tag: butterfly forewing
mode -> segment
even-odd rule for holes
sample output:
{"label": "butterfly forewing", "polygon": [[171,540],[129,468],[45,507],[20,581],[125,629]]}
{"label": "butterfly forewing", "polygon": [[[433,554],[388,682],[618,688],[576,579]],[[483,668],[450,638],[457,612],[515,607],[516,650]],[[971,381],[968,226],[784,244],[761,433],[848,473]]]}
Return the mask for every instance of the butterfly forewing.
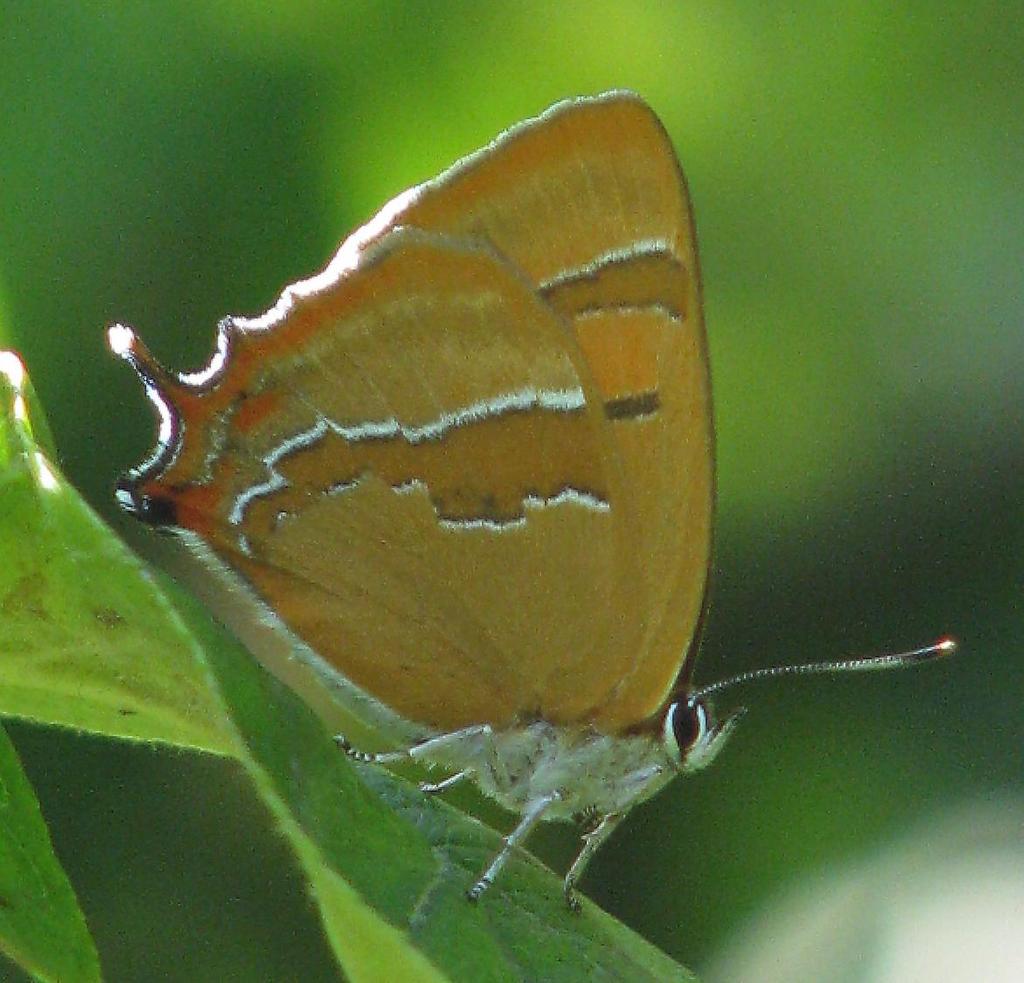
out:
{"label": "butterfly forewing", "polygon": [[627,727],[657,711],[671,690],[685,656],[696,652],[694,640],[705,595],[712,534],[714,431],[695,232],[687,189],[669,138],[654,113],[632,93],[611,93],[594,99],[562,103],[395,202],[388,222],[481,236],[518,266],[547,300],[571,324],[603,406],[625,475],[625,495],[616,520],[629,526],[635,556],[616,602],[628,627],[608,643],[626,646],[622,651],[605,651],[600,665],[588,664],[589,649],[565,655],[552,667],[548,687],[566,689],[583,673],[601,672],[609,690],[594,715],[609,730]]}

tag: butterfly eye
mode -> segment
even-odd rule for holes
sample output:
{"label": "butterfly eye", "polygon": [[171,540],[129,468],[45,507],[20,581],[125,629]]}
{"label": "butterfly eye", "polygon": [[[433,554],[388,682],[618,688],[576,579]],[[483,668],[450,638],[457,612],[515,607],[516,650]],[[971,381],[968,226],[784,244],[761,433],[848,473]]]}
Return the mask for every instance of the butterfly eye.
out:
{"label": "butterfly eye", "polygon": [[708,728],[708,710],[703,701],[686,700],[674,702],[669,708],[665,716],[663,737],[667,746],[674,751],[674,755],[681,763],[685,762],[693,748],[706,739]]}
{"label": "butterfly eye", "polygon": [[704,767],[714,759],[745,710],[741,708],[735,711],[721,724],[716,724],[711,710],[704,700],[691,694],[687,699],[675,702],[668,708],[663,725],[663,741],[668,753],[682,772],[692,772]]}

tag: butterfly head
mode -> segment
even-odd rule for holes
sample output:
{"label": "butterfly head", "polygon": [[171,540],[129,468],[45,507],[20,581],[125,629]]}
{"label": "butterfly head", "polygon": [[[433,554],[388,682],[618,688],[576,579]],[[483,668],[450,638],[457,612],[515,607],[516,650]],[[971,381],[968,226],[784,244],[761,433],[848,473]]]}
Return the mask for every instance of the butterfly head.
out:
{"label": "butterfly head", "polygon": [[956,641],[947,637],[933,644],[911,651],[857,659],[772,667],[750,671],[691,691],[679,693],[667,706],[662,723],[662,742],[670,759],[681,773],[691,773],[705,767],[714,760],[747,708],[741,707],[734,711],[722,722],[718,724],[708,697],[721,690],[753,681],[787,675],[832,674],[851,671],[869,671],[910,666],[950,655],[956,650]]}

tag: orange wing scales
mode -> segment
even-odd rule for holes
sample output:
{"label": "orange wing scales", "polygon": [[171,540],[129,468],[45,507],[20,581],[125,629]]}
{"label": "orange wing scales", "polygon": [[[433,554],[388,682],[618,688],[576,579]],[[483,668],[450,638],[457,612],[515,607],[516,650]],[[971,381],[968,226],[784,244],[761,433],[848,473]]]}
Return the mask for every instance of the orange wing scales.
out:
{"label": "orange wing scales", "polygon": [[713,430],[696,249],[687,193],[670,143],[654,114],[635,96],[620,93],[563,104],[511,131],[432,181],[401,195],[347,240],[324,272],[288,288],[266,316],[222,322],[217,355],[204,372],[176,378],[158,366],[133,334],[120,342],[162,415],[161,445],[118,489],[121,502],[144,517],[196,532],[322,660],[410,721],[441,730],[484,722],[499,726],[538,716],[556,723],[588,722],[610,734],[649,725],[681,674],[691,672],[711,545]]}

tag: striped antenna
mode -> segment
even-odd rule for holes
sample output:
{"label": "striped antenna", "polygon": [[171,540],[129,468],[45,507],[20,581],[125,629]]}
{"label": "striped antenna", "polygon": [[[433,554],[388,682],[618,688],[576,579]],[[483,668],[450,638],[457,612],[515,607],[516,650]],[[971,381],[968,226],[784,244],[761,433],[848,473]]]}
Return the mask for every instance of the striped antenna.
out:
{"label": "striped antenna", "polygon": [[755,680],[785,675],[832,674],[851,671],[871,671],[905,667],[915,665],[951,655],[957,650],[957,643],[952,637],[945,637],[930,645],[910,651],[873,657],[785,666],[777,666],[748,671],[693,691],[688,697],[692,701],[702,699],[728,688]]}

